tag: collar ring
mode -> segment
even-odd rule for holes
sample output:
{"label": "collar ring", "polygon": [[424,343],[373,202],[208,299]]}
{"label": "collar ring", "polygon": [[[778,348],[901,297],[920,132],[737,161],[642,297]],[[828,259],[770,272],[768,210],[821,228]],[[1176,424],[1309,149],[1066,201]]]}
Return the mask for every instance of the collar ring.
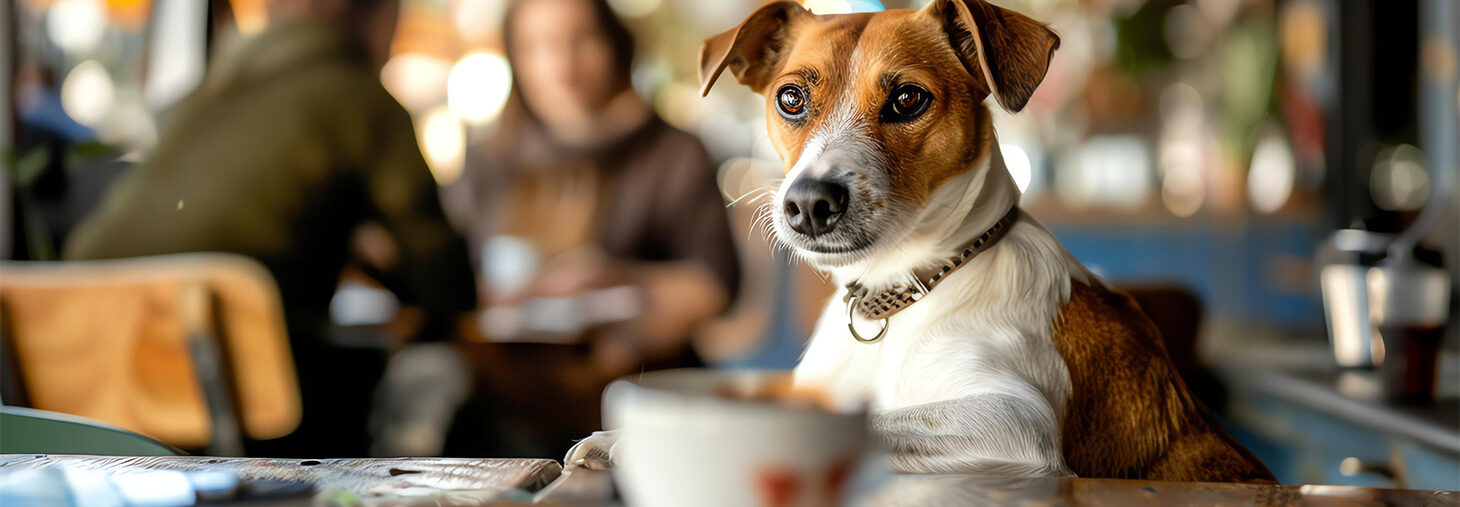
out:
{"label": "collar ring", "polygon": [[859,333],[855,325],[855,314],[856,302],[859,296],[850,296],[847,300],[847,326],[853,338],[859,342],[869,344],[876,343],[884,338],[890,326],[888,318],[881,318],[881,327],[875,336],[868,338]]}

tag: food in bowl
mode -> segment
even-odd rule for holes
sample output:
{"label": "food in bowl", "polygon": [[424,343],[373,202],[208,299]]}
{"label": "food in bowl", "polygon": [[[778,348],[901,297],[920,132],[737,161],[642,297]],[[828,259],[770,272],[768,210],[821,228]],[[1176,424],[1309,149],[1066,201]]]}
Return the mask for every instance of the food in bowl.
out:
{"label": "food in bowl", "polygon": [[780,404],[789,408],[806,408],[817,409],[829,412],[847,412],[838,408],[828,394],[821,389],[795,385],[791,375],[787,375],[751,382],[740,382],[728,381],[714,389],[713,394],[732,400],[772,403]]}

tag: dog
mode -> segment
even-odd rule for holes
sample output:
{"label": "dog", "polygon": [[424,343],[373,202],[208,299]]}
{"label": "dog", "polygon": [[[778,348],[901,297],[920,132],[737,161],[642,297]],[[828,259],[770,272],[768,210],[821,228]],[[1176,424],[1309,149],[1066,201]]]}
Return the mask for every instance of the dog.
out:
{"label": "dog", "polygon": [[[1110,290],[1068,253],[1048,230],[1017,207],[1021,193],[1003,164],[985,100],[990,97],[1010,113],[1022,110],[1046,73],[1060,38],[1044,24],[980,0],[935,0],[922,9],[819,16],[792,2],[771,3],[755,11],[739,26],[705,41],[700,51],[699,72],[704,94],[727,69],[740,83],[767,97],[768,132],[787,172],[769,205],[773,235],[808,263],[829,273],[846,290],[828,304],[793,375],[796,388],[821,391],[841,404],[867,403],[873,431],[884,444],[896,470],[917,473],[974,473],[1011,476],[1069,476],[1215,482],[1276,482],[1263,464],[1233,439],[1188,391],[1169,360],[1155,328],[1129,296]],[[595,436],[569,454],[570,463],[612,455],[607,440]]]}

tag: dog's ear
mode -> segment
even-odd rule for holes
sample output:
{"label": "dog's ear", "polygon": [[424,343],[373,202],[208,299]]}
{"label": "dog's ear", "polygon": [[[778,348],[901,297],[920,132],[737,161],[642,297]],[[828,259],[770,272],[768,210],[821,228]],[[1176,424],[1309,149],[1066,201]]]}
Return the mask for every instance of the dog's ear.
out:
{"label": "dog's ear", "polygon": [[796,21],[811,14],[797,2],[781,1],[762,6],[737,27],[707,39],[701,46],[698,59],[702,95],[707,95],[719,75],[728,67],[737,80],[757,92],[762,92],[789,48],[789,29]]}
{"label": "dog's ear", "polygon": [[1021,111],[1045,75],[1054,52],[1060,44],[1060,38],[1045,25],[1021,14],[992,5],[983,0],[934,0],[923,11],[941,22],[953,48],[970,74],[983,77],[991,93],[1005,110],[1012,112]]}

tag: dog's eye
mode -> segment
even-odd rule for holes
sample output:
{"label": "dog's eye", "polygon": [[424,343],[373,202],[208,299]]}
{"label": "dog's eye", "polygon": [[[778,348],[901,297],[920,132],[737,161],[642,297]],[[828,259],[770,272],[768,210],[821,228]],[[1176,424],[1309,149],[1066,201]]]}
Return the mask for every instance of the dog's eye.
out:
{"label": "dog's eye", "polygon": [[806,113],[807,105],[806,95],[804,90],[798,86],[794,85],[785,85],[778,90],[776,97],[777,108],[782,115],[788,119],[793,120],[798,120],[804,118]]}
{"label": "dog's eye", "polygon": [[927,108],[931,101],[931,93],[916,85],[906,84],[894,89],[883,109],[882,118],[884,122],[903,122],[913,120],[922,114]]}

